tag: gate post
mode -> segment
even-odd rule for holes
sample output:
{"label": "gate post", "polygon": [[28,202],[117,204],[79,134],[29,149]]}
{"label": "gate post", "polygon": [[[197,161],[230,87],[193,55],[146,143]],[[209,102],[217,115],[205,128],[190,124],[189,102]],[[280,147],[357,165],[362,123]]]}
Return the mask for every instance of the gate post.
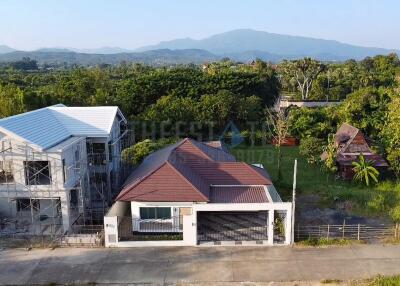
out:
{"label": "gate post", "polygon": [[190,215],[184,215],[183,218],[183,240],[186,246],[187,245],[197,245],[197,212],[192,209],[192,214]]}
{"label": "gate post", "polygon": [[274,209],[270,209],[269,211],[268,209],[268,243],[269,245],[273,245],[274,243]]}

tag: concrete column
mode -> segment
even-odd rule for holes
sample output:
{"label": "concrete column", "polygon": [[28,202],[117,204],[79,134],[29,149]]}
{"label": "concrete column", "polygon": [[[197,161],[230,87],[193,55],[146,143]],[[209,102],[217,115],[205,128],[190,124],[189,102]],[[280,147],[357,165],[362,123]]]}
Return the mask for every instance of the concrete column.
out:
{"label": "concrete column", "polygon": [[118,244],[118,217],[116,216],[112,216],[110,217],[106,216],[104,217],[105,237],[105,246],[108,247],[117,246]]}
{"label": "concrete column", "polygon": [[68,198],[69,197],[65,195],[65,196],[60,197],[61,211],[63,228],[64,232],[69,231],[70,229],[70,206]]}
{"label": "concrete column", "polygon": [[292,223],[292,209],[291,207],[286,210],[285,228],[285,244],[289,245],[290,243],[291,245],[291,241]]}
{"label": "concrete column", "polygon": [[274,237],[274,210],[268,210],[268,243],[269,245],[273,245]]}
{"label": "concrete column", "polygon": [[186,246],[187,245],[197,245],[197,212],[193,210],[192,215],[187,215],[183,216],[183,240]]}

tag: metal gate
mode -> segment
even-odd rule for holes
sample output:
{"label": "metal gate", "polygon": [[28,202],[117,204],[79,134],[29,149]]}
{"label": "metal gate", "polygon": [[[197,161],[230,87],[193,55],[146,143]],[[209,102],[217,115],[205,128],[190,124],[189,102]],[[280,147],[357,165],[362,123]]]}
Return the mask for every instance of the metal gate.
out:
{"label": "metal gate", "polygon": [[268,241],[268,212],[264,211],[258,212],[198,212],[198,242],[215,241]]}

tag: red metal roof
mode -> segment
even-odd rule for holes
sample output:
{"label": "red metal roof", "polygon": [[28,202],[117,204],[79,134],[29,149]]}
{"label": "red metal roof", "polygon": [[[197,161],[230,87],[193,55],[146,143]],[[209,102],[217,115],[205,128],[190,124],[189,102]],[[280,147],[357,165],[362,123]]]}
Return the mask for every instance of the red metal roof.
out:
{"label": "red metal roof", "polygon": [[210,193],[210,202],[213,203],[265,203],[269,202],[268,197],[267,199],[266,191],[263,186],[212,186]]}
{"label": "red metal roof", "polygon": [[262,172],[243,162],[236,162],[234,157],[230,154],[220,149],[208,146],[205,144],[187,138],[175,144],[164,148],[148,156],[138,168],[134,170],[124,185],[123,189],[116,200],[127,201],[153,201],[206,202],[210,201],[210,185],[268,185],[272,184],[271,180],[266,172]]}
{"label": "red metal roof", "polygon": [[118,195],[117,200],[122,201],[152,201],[163,202],[168,201],[190,202],[194,201],[203,202],[207,202],[208,198],[205,196],[182,175],[174,168],[169,163],[165,163],[158,169],[137,184],[131,187],[128,186]]}

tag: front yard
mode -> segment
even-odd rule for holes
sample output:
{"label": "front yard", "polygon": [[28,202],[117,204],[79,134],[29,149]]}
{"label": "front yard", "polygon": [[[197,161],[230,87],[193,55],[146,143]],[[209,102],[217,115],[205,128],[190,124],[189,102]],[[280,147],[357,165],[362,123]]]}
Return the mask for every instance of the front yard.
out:
{"label": "front yard", "polygon": [[396,206],[400,206],[400,185],[393,182],[383,182],[377,185],[368,187],[349,181],[344,181],[322,171],[319,165],[310,165],[299,153],[299,147],[282,147],[282,166],[281,170],[282,178],[278,181],[277,158],[276,148],[272,145],[262,146],[247,146],[241,145],[231,149],[231,153],[235,155],[238,161],[244,161],[248,163],[261,163],[268,171],[271,176],[276,187],[284,200],[291,200],[292,193],[293,173],[294,159],[298,158],[297,181],[297,205],[300,211],[297,216],[301,219],[300,223],[342,223],[344,218],[350,223],[381,223],[390,222],[395,214],[396,210]]}

